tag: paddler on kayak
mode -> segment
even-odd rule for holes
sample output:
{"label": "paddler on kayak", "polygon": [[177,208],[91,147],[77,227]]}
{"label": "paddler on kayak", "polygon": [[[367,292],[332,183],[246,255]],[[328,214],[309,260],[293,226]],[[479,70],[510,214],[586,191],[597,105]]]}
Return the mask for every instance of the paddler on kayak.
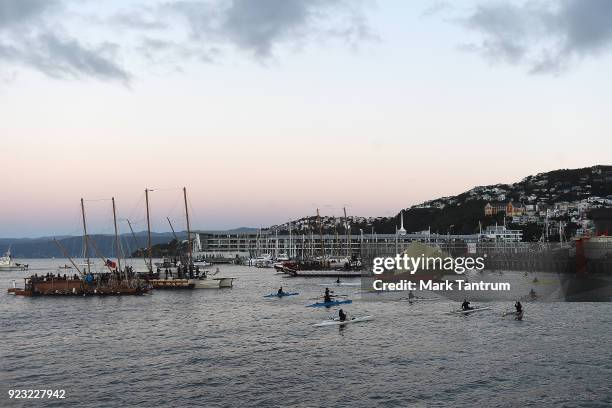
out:
{"label": "paddler on kayak", "polygon": [[522,311],[522,306],[520,302],[521,301],[517,301],[514,306],[516,310],[516,314],[519,315]]}
{"label": "paddler on kayak", "polygon": [[345,312],[341,309],[339,311],[339,320],[341,321],[345,321],[347,320],[347,316]]}
{"label": "paddler on kayak", "polygon": [[408,298],[409,299],[413,299],[415,296],[412,291],[409,291]]}
{"label": "paddler on kayak", "polygon": [[465,298],[462,304],[462,310],[466,311],[467,310],[472,310],[475,308],[468,306],[471,304]]}
{"label": "paddler on kayak", "polygon": [[326,288],[325,291],[324,297],[324,301],[325,303],[332,302],[332,301],[329,288]]}
{"label": "paddler on kayak", "polygon": [[338,277],[335,283],[338,284],[340,284],[341,283],[340,278],[341,277]]}
{"label": "paddler on kayak", "polygon": [[284,294],[282,286],[278,289],[277,294],[278,295],[280,296]]}

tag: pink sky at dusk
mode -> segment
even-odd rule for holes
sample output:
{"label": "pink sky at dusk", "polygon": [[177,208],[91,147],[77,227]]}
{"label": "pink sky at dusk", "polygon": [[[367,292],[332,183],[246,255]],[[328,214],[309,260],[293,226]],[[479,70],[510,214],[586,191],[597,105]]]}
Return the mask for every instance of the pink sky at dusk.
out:
{"label": "pink sky at dusk", "polygon": [[[477,40],[462,27],[435,17],[423,17],[424,3],[400,3],[363,10],[372,35],[353,48],[340,41],[321,42],[300,38],[300,48],[274,38],[270,54],[253,56],[243,50],[248,44],[228,45],[219,61],[203,63],[178,52],[155,63],[136,52],[141,37],[127,28],[123,36],[105,37],[105,24],[83,30],[83,45],[111,39],[122,52],[115,62],[129,70],[129,80],[105,64],[104,79],[88,71],[65,77],[19,61],[0,72],[0,138],[3,193],[0,197],[0,237],[25,237],[79,233],[79,200],[116,197],[120,218],[143,219],[145,210],[140,203],[144,188],[187,187],[194,214],[194,229],[210,229],[266,226],[310,215],[320,208],[323,215],[341,215],[344,205],[352,216],[392,216],[402,208],[441,196],[457,194],[477,185],[515,182],[528,175],[560,168],[577,168],[612,162],[610,56],[604,53],[562,73],[533,75],[518,64],[492,65],[479,56],[462,50],[459,44]],[[183,213],[175,206],[177,191],[151,194],[155,230],[167,230],[166,215],[179,220]],[[92,202],[88,215],[92,231],[110,231],[109,207]],[[179,27],[163,37],[187,45]],[[83,27],[74,13],[65,21],[66,29]],[[112,1],[102,12],[112,15]]]}

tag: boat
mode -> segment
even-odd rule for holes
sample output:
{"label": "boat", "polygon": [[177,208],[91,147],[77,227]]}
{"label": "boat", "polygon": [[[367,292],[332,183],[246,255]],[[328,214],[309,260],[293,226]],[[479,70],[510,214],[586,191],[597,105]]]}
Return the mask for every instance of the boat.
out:
{"label": "boat", "polygon": [[[183,193],[185,208],[185,214],[187,226],[187,240],[179,245],[175,254],[165,257],[161,263],[154,263],[157,267],[155,272],[152,267],[151,241],[150,236],[151,232],[149,204],[149,190],[145,188],[145,193],[147,228],[148,241],[147,245],[148,257],[145,261],[148,271],[141,274],[142,278],[148,281],[154,289],[210,289],[229,288],[233,287],[234,277],[217,277],[219,268],[211,275],[208,270],[199,270],[206,262],[201,257],[198,261],[194,260],[188,209],[186,188],[183,188]],[[179,239],[169,218],[168,222],[177,243]]]}
{"label": "boat", "polygon": [[451,312],[448,313],[453,314],[466,315],[491,309],[491,307],[486,307],[476,306],[471,309],[465,310],[461,309],[449,311]]}
{"label": "boat", "polygon": [[251,258],[245,261],[245,265],[248,266],[252,266],[260,268],[270,268],[274,266],[274,262],[271,254],[264,254],[255,258]]}
{"label": "boat", "polygon": [[290,258],[286,252],[282,252],[284,253],[280,253],[277,255],[275,260],[278,262],[282,262],[289,261],[290,259]]}
{"label": "boat", "polygon": [[154,265],[158,268],[163,268],[161,269],[168,268],[174,268],[181,265],[180,260],[176,257],[164,257],[161,262],[155,262]]}
{"label": "boat", "polygon": [[0,257],[0,271],[23,271],[28,270],[29,266],[28,264],[22,264],[13,262],[11,255],[10,246],[4,256]]}
{"label": "boat", "polygon": [[234,277],[220,277],[216,278],[205,275],[201,275],[193,279],[189,279],[189,283],[192,284],[194,289],[208,289],[229,288],[233,287],[233,283]]}
{"label": "boat", "polygon": [[330,307],[343,304],[348,304],[352,303],[352,300],[348,299],[346,300],[336,300],[329,302],[319,302],[309,305],[305,306],[308,307]]}
{"label": "boat", "polygon": [[341,277],[345,278],[350,277],[361,277],[361,270],[363,266],[360,259],[356,258],[349,259],[348,257],[331,257],[318,257],[314,259],[306,260],[287,261],[274,264],[274,268],[278,271],[294,276],[307,277],[332,277],[337,278]]}
{"label": "boat", "polygon": [[348,319],[344,321],[340,321],[339,318],[335,318],[332,320],[330,320],[319,323],[312,325],[315,327],[338,326],[343,326],[348,324],[355,323],[364,322],[373,320],[373,316],[361,316],[363,317],[359,317]]}
{"label": "boat", "polygon": [[199,266],[211,266],[212,264],[213,263],[206,261],[208,260],[202,259],[195,259],[194,261],[193,259],[193,264]]}
{"label": "boat", "polygon": [[15,281],[13,281],[13,287],[8,289],[8,293],[21,296],[34,297],[32,296],[71,295],[83,296],[92,295],[104,296],[109,295],[141,295],[149,292],[149,286],[143,281],[139,279],[127,269],[122,273],[116,270],[103,273],[81,273],[70,276],[58,274],[48,273],[40,276],[36,274],[29,277],[24,278],[24,285],[21,289],[17,287]]}
{"label": "boat", "polygon": [[417,297],[409,298],[411,297],[407,297],[403,298],[397,299],[401,301],[415,302],[434,301],[440,300],[440,298],[431,297],[429,298]]}
{"label": "boat", "polygon": [[291,296],[298,295],[300,294],[297,292],[283,292],[281,293],[274,293],[267,295],[266,295],[262,297],[269,298],[277,297],[279,298],[287,296]]}

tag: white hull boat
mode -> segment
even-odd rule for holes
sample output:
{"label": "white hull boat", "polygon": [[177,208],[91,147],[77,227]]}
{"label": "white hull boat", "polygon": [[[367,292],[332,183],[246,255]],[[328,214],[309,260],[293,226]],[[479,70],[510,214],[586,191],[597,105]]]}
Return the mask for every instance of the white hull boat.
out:
{"label": "white hull boat", "polygon": [[233,287],[233,280],[236,278],[230,277],[222,277],[214,278],[207,277],[203,278],[189,279],[189,284],[194,284],[193,289],[210,289],[229,288]]}
{"label": "white hull boat", "polygon": [[4,256],[0,257],[0,271],[23,271],[28,270],[29,265],[25,264],[16,263],[12,261],[11,253],[9,248],[7,252],[6,252]]}

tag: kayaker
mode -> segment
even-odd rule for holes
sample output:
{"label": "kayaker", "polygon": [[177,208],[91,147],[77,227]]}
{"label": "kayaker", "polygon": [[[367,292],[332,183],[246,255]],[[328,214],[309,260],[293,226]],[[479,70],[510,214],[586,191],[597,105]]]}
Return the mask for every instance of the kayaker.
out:
{"label": "kayaker", "polygon": [[338,277],[335,283],[338,284],[342,283],[340,281],[340,277]]}
{"label": "kayaker", "polygon": [[471,304],[465,298],[462,304],[462,310],[471,310],[474,308],[469,306]]}
{"label": "kayaker", "polygon": [[346,321],[347,317],[346,313],[341,309],[339,311],[339,320],[342,321]]}
{"label": "kayaker", "polygon": [[408,297],[409,299],[413,299],[415,297],[412,291],[409,291]]}
{"label": "kayaker", "polygon": [[515,306],[516,312],[517,315],[521,313],[522,311],[522,306],[520,302],[521,301],[517,301],[514,306]]}
{"label": "kayaker", "polygon": [[329,288],[326,288],[325,291],[324,298],[324,302],[327,303],[332,301]]}
{"label": "kayaker", "polygon": [[279,296],[283,294],[283,290],[282,286],[278,289],[277,293]]}

